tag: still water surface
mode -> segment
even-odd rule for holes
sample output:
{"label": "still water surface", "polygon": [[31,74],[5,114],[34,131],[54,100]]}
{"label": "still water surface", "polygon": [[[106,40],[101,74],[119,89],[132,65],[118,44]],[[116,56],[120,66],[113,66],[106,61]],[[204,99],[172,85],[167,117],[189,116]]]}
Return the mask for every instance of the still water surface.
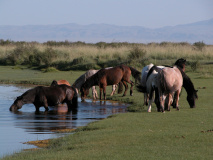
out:
{"label": "still water surface", "polygon": [[101,102],[99,101],[93,102],[90,100],[86,100],[86,102],[80,102],[79,98],[79,105],[76,111],[66,112],[66,106],[62,106],[58,110],[53,107],[46,113],[42,106],[39,113],[36,113],[34,105],[30,104],[25,105],[16,113],[8,111],[10,106],[13,103],[17,96],[19,96],[31,87],[24,86],[6,85],[0,85],[0,143],[0,158],[6,155],[21,151],[23,149],[35,148],[35,146],[24,144],[23,143],[28,141],[39,140],[54,138],[65,135],[65,133],[58,133],[54,132],[55,130],[66,129],[71,129],[76,128],[80,126],[84,126],[91,122],[99,120],[107,117],[113,114],[126,112],[126,104],[116,102],[116,103],[105,101]]}

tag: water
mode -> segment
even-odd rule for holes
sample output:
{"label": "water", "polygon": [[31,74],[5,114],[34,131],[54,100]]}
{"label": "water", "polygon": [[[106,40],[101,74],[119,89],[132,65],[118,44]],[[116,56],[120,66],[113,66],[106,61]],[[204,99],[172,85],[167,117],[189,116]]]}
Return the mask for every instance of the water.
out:
{"label": "water", "polygon": [[79,105],[76,111],[67,112],[67,106],[63,105],[59,108],[50,107],[50,110],[46,113],[43,107],[40,108],[40,112],[38,113],[35,112],[35,108],[33,104],[27,104],[22,107],[19,111],[15,113],[9,111],[9,106],[13,103],[17,96],[19,96],[27,90],[31,88],[28,86],[0,85],[0,126],[1,130],[0,135],[0,158],[6,155],[14,153],[19,152],[24,149],[35,148],[35,146],[23,143],[28,141],[41,140],[47,139],[54,138],[65,135],[67,133],[58,133],[54,132],[55,130],[68,129],[74,129],[80,126],[84,126],[91,122],[103,119],[113,114],[126,112],[126,104],[120,103],[115,103],[108,101],[99,101],[93,102],[90,100],[86,100],[86,102],[80,102],[79,98]]}

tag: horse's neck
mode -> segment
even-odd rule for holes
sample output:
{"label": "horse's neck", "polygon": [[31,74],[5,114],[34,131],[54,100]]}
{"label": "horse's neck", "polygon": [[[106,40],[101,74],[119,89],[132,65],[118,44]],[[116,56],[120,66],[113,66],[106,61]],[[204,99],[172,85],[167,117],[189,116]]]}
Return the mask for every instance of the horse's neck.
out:
{"label": "horse's neck", "polygon": [[191,94],[195,89],[194,90],[194,86],[190,78],[185,74],[183,75],[182,73],[183,77],[183,86],[185,89],[187,93],[187,94]]}
{"label": "horse's neck", "polygon": [[86,80],[85,78],[85,74],[82,75],[76,80],[72,86],[73,86],[78,89],[80,89],[83,84]]}
{"label": "horse's neck", "polygon": [[97,78],[98,75],[96,74],[92,76],[87,79],[84,84],[86,85],[84,86],[88,89],[92,87],[93,86],[98,85]]}

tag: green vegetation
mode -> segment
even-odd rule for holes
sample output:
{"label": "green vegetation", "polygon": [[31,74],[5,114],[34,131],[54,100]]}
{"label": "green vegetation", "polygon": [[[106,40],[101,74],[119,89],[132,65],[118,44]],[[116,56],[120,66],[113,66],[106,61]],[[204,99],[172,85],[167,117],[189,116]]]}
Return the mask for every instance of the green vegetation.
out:
{"label": "green vegetation", "polygon": [[[151,113],[146,113],[147,107],[143,105],[143,95],[134,89],[133,96],[129,96],[129,92],[125,98],[118,94],[110,97],[111,85],[107,89],[107,96],[108,100],[116,100],[130,103],[128,109],[130,112],[122,114],[113,115],[106,119],[97,122],[91,123],[87,126],[79,128],[71,134],[61,138],[51,140],[50,145],[46,148],[41,149],[34,151],[26,151],[2,158],[5,159],[15,159],[19,160],[26,159],[93,159],[175,159],[213,159],[213,130],[212,126],[213,120],[212,111],[213,79],[213,47],[205,45],[202,51],[193,48],[194,46],[187,43],[170,43],[166,42],[158,44],[154,43],[145,45],[143,44],[123,44],[119,43],[111,44],[101,42],[97,44],[86,44],[81,42],[71,43],[64,41],[63,45],[52,42],[48,45],[46,44],[35,44],[39,51],[44,53],[46,48],[50,48],[57,52],[67,56],[66,61],[60,57],[55,57],[48,67],[36,66],[30,66],[20,63],[14,66],[0,66],[0,83],[20,83],[40,85],[50,85],[53,79],[67,79],[71,84],[92,65],[98,67],[105,66],[110,62],[115,64],[122,60],[141,71],[142,67],[148,63],[163,64],[172,65],[176,59],[183,57],[187,59],[186,73],[191,79],[198,91],[199,98],[196,102],[196,108],[190,109],[186,97],[186,93],[184,89],[181,94],[180,101],[180,112],[173,109],[169,112],[164,113],[158,113],[154,104]],[[0,46],[0,61],[9,55],[2,52],[3,48],[9,53],[13,52],[16,47],[14,43],[10,48],[7,43],[7,50],[4,45]],[[127,61],[128,57],[131,57],[131,61]],[[60,58],[60,65],[55,65],[59,63]],[[78,53],[77,55],[72,53]],[[50,67],[54,67],[56,70]]]}
{"label": "green vegetation", "polygon": [[61,42],[49,41],[44,43],[32,42],[17,42],[6,40],[0,40],[0,65],[24,65],[29,67],[33,67],[37,69],[45,69],[49,67],[53,67],[57,69],[62,71],[75,70],[79,70],[98,69],[106,67],[114,66],[122,63],[135,66],[134,67],[142,68],[145,65],[151,62],[157,64],[170,64],[174,63],[179,57],[186,58],[189,63],[192,61],[198,61],[203,64],[209,62],[213,60],[213,45],[207,45],[202,42],[197,42],[193,44],[185,43],[187,42],[175,43],[168,42],[144,44],[138,43],[110,43],[100,42],[95,44],[80,42],[71,42],[67,41]]}

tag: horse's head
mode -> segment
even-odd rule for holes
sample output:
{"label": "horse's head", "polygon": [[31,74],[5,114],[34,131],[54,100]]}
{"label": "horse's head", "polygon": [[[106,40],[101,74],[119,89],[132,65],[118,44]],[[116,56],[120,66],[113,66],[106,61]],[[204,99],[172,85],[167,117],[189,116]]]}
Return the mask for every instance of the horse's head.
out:
{"label": "horse's head", "polygon": [[175,62],[176,67],[177,66],[180,67],[183,71],[184,73],[185,71],[186,60],[182,58],[181,58],[179,59]]}
{"label": "horse's head", "polygon": [[80,89],[81,95],[81,99],[83,102],[89,93],[89,89],[87,89],[83,84],[81,88]]}
{"label": "horse's head", "polygon": [[13,104],[10,106],[10,111],[17,111],[17,110],[22,108],[23,103],[23,99],[22,101],[23,97],[22,96],[18,96],[20,97],[17,97]]}
{"label": "horse's head", "polygon": [[198,99],[198,95],[197,94],[198,90],[194,90],[193,93],[187,96],[187,100],[190,106],[190,108],[195,108],[196,107],[195,102],[196,99]]}
{"label": "horse's head", "polygon": [[58,84],[56,80],[53,80],[51,84],[51,86],[57,86]]}

